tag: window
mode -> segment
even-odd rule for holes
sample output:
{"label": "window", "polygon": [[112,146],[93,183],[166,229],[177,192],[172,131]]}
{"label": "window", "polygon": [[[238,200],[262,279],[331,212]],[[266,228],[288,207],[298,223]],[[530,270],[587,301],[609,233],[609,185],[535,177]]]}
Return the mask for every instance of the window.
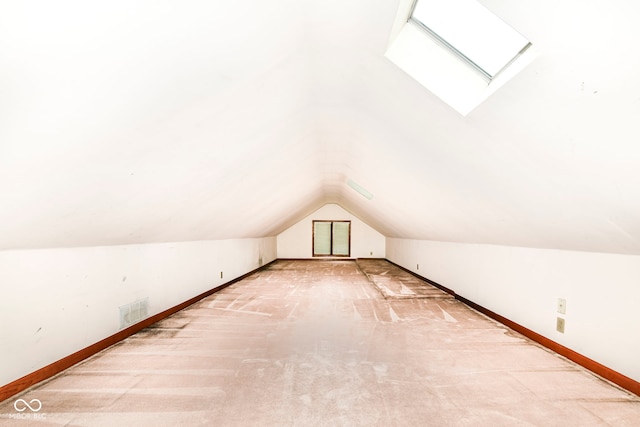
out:
{"label": "window", "polygon": [[467,116],[474,109],[532,62],[539,53],[525,37],[476,0],[399,0],[398,10],[390,35],[389,46],[384,56],[427,89],[463,116]]}
{"label": "window", "polygon": [[420,27],[444,45],[488,79],[492,79],[512,62],[531,45],[528,40],[477,1],[473,0],[416,0],[410,19]]}
{"label": "window", "polygon": [[350,221],[341,221],[313,220],[313,257],[332,256],[337,256],[350,257]]}

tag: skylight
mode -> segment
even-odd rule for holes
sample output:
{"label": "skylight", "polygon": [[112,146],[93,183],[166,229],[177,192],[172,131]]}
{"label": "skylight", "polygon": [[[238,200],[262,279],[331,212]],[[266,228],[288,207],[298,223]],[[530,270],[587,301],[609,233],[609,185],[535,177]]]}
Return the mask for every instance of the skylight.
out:
{"label": "skylight", "polygon": [[510,64],[531,45],[529,41],[507,24],[475,0],[416,0],[410,19],[482,74],[486,79],[491,80]]}
{"label": "skylight", "polygon": [[[539,54],[538,50],[523,36],[475,0],[399,0],[398,8],[385,57],[464,117],[531,63]],[[510,14],[510,8],[501,10],[508,21]]]}

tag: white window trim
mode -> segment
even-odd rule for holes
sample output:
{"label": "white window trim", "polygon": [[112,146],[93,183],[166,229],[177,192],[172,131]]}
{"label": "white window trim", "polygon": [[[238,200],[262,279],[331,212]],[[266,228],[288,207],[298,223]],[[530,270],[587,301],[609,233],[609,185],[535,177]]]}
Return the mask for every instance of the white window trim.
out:
{"label": "white window trim", "polygon": [[[456,7],[465,7],[466,3],[470,8],[469,13],[476,15],[477,20],[473,23],[479,25],[474,29],[487,33],[491,33],[487,27],[496,27],[496,34],[500,37],[493,40],[481,38],[486,41],[480,45],[483,47],[469,45],[474,51],[461,50],[446,37],[440,34],[436,29],[431,27],[429,22],[423,22],[416,14],[416,9],[419,5],[434,4],[438,1],[448,5],[453,0],[414,0],[408,19],[465,62],[483,76],[489,82],[506,68],[531,46],[531,43],[508,24],[495,15],[479,2],[475,0],[456,0],[462,3],[456,3]],[[495,46],[501,52],[498,56],[503,60],[492,65],[492,52],[486,52],[494,49],[494,43],[502,44],[502,48]],[[461,30],[459,28],[452,33],[458,38],[461,44],[460,48],[469,43],[468,34],[455,34]],[[446,31],[446,25],[436,20],[432,23]],[[465,15],[456,9],[455,13],[457,21]],[[518,52],[511,50],[519,45]],[[490,67],[485,69],[483,64]],[[446,19],[446,12],[442,19]],[[502,51],[506,47],[508,51]],[[450,24],[455,27],[455,23]]]}
{"label": "white window trim", "polygon": [[392,62],[463,116],[466,116],[498,89],[532,62],[539,55],[534,47],[530,47],[517,57],[504,69],[488,82],[485,77],[472,68],[459,57],[429,35],[413,21],[409,20],[414,0],[401,0],[391,34],[390,43],[385,56]]}

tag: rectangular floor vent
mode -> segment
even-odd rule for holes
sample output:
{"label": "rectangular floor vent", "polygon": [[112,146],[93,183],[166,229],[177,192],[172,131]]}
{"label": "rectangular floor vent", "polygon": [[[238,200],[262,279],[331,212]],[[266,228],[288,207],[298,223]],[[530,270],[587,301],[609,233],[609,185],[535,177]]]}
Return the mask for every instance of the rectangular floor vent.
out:
{"label": "rectangular floor vent", "polygon": [[122,329],[132,325],[148,317],[148,297],[147,297],[119,307],[120,317],[120,329]]}

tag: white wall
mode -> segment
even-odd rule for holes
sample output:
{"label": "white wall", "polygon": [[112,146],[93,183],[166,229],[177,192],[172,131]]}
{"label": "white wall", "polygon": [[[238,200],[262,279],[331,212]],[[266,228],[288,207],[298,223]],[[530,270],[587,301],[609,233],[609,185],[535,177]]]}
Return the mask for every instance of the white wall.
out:
{"label": "white wall", "polygon": [[336,204],[326,204],[313,213],[281,233],[277,237],[277,252],[278,258],[312,258],[312,220],[351,220],[351,258],[385,258],[385,237],[355,216]]}
{"label": "white wall", "polygon": [[[635,380],[640,381],[640,275],[640,256],[485,245],[452,243],[386,238],[387,259],[445,286],[466,298]],[[557,298],[565,298],[567,302],[565,333],[556,332]]]}
{"label": "white wall", "polygon": [[[119,331],[119,307],[145,297],[149,297],[149,316],[163,311],[259,267],[261,258],[264,265],[276,257],[276,237],[258,239],[245,239],[117,246],[55,249],[0,251],[0,284],[2,291],[0,302],[0,385],[6,384],[113,334]],[[224,278],[219,278],[222,270]]]}

